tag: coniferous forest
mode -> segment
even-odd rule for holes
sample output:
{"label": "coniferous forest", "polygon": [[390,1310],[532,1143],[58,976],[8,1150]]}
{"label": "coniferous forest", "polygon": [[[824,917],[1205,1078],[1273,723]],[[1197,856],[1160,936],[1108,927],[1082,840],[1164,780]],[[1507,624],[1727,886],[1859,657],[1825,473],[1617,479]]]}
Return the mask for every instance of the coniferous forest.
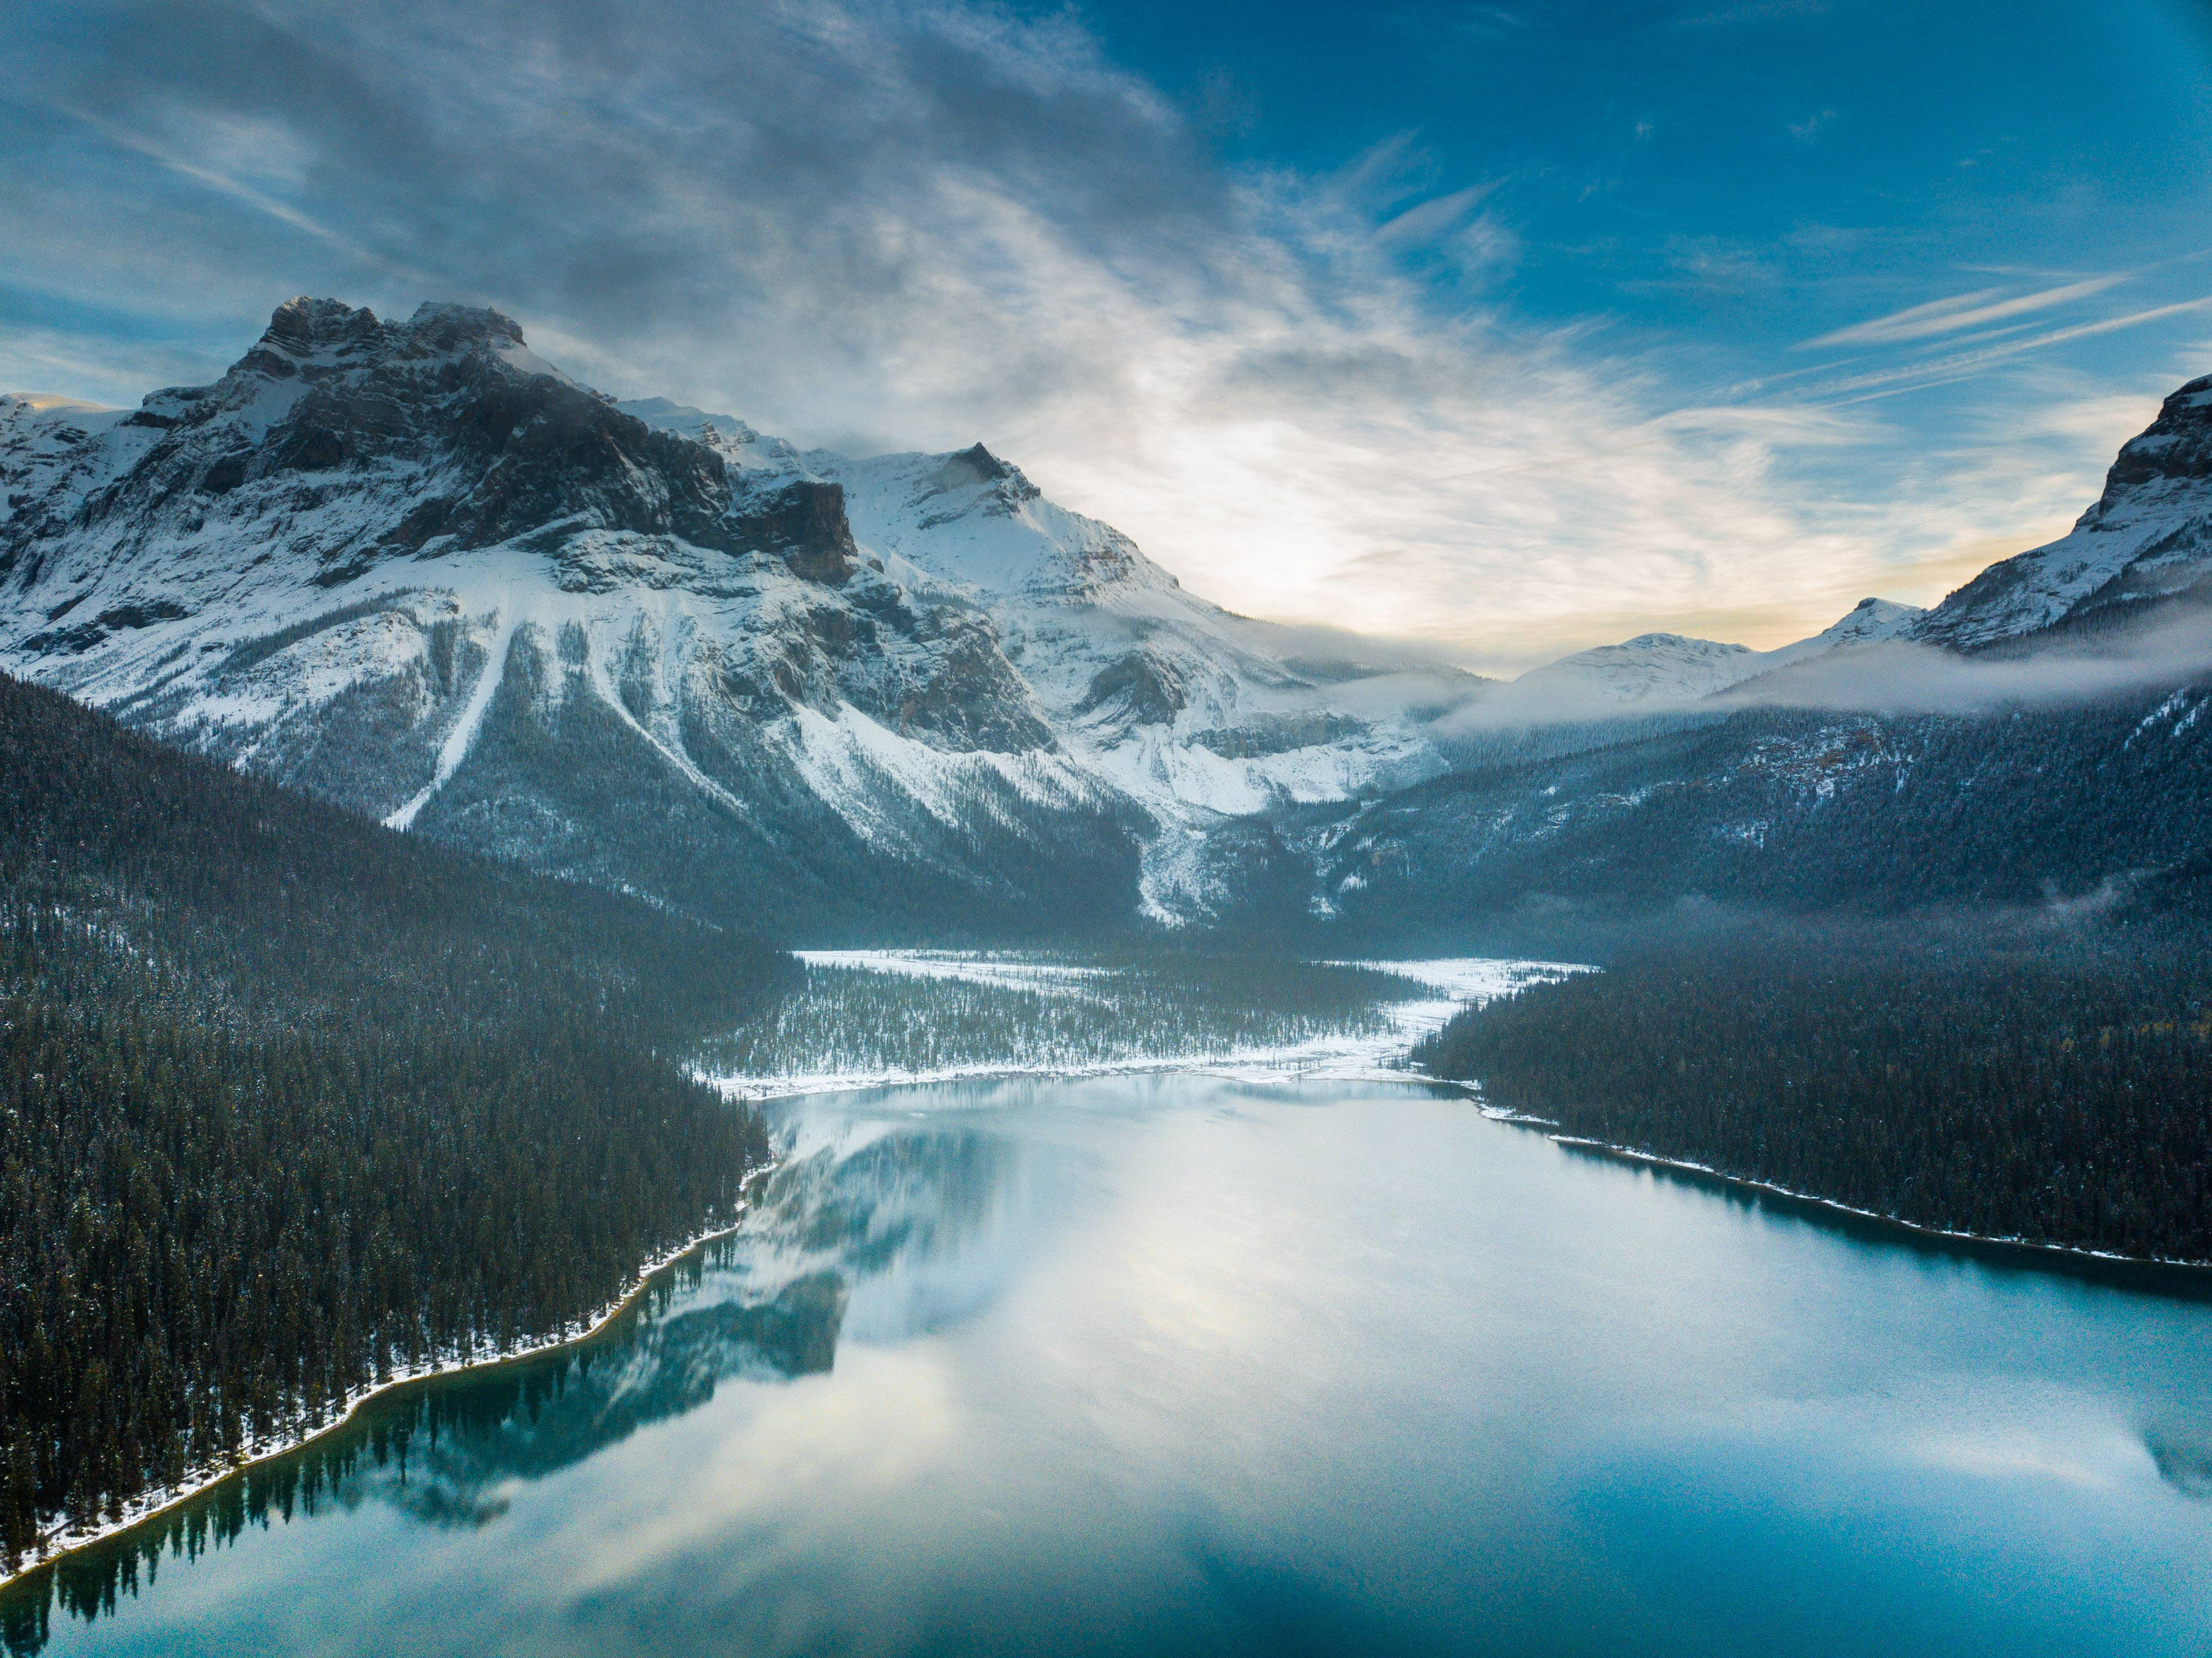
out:
{"label": "coniferous forest", "polygon": [[2047,923],[2008,929],[1799,923],[1739,926],[1636,947],[1605,972],[1535,987],[1458,1015],[1414,1055],[1437,1075],[1477,1082],[1492,1105],[1553,1120],[1567,1134],[1714,1169],[1934,1228],[2145,1257],[2212,1261],[2212,974],[2195,923],[2172,917],[2080,931]]}
{"label": "coniferous forest", "polygon": [[0,676],[0,1564],[15,1568],[55,1528],[116,1516],[132,1496],[219,1466],[255,1439],[320,1424],[358,1387],[405,1367],[544,1336],[593,1314],[649,1259],[734,1213],[745,1175],[768,1155],[759,1122],[690,1078],[674,1058],[794,983],[796,966],[758,942],[704,928],[613,894],[533,876],[416,839],[140,738],[58,695]]}

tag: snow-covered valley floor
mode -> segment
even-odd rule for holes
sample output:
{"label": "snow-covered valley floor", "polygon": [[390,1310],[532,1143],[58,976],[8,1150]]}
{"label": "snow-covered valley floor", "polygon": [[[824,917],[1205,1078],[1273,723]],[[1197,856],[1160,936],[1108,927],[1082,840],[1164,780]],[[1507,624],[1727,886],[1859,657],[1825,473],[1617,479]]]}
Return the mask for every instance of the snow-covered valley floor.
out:
{"label": "snow-covered valley floor", "polygon": [[[1194,1071],[1275,1079],[1292,1076],[1341,1080],[1407,1080],[1408,1051],[1460,1009],[1527,985],[1590,970],[1577,964],[1480,958],[1285,964],[1285,1008],[1266,1009],[1267,986],[1243,983],[1214,998],[1202,984],[1148,984],[1144,969],[944,950],[800,951],[810,980],[799,999],[836,998],[820,1008],[800,1007],[773,1039],[749,1044],[750,1065],[702,1064],[700,1073],[732,1098],[757,1099],[996,1076]],[[1366,994],[1316,998],[1310,978],[1333,970]],[[916,1057],[901,1039],[918,1027],[950,1038]],[[1164,995],[1188,1016],[1163,1021],[1157,1004]]]}

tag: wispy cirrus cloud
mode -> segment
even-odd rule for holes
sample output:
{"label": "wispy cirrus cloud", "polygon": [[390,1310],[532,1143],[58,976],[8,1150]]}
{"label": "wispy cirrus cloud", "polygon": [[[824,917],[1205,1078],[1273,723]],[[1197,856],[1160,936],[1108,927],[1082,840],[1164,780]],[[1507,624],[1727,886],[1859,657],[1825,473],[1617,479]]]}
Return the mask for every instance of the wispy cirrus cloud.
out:
{"label": "wispy cirrus cloud", "polygon": [[1494,180],[1468,186],[1420,202],[1389,217],[1375,232],[1381,241],[1415,244],[1431,241],[1458,225],[1485,197],[1495,191],[1498,183]]}
{"label": "wispy cirrus cloud", "polygon": [[58,101],[51,107],[60,117],[82,123],[113,149],[149,159],[192,183],[228,196],[278,222],[323,241],[353,262],[420,281],[421,276],[331,229],[276,195],[236,175],[224,162],[234,158],[247,160],[249,166],[264,161],[267,146],[282,146],[285,136],[280,129],[258,134],[263,144],[241,155],[236,143],[207,143],[203,134],[202,159],[183,155],[124,124]]}
{"label": "wispy cirrus cloud", "polygon": [[[1994,331],[1990,342],[1970,350],[1920,360],[1887,369],[1857,374],[1832,380],[1822,388],[1831,402],[1847,400],[1856,396],[1966,378],[2010,358],[2084,339],[2212,309],[2212,295],[2037,332],[2024,333],[2014,329]],[[1996,339],[1995,333],[2012,336]]]}
{"label": "wispy cirrus cloud", "polygon": [[2010,318],[2073,302],[2100,294],[2128,280],[2130,272],[2094,277],[2026,294],[2008,296],[2002,288],[1987,288],[1919,304],[1802,342],[1801,349],[1905,343],[1978,327]]}

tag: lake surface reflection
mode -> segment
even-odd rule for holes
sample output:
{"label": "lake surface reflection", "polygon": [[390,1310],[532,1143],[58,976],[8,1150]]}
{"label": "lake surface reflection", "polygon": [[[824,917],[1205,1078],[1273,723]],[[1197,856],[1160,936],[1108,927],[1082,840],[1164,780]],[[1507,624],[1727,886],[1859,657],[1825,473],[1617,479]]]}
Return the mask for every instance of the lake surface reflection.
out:
{"label": "lake surface reflection", "polygon": [[2212,1309],[2185,1274],[2060,1276],[1852,1229],[1563,1149],[1423,1088],[1145,1077],[933,1088],[806,1100],[785,1107],[791,1151],[752,1223],[587,1354],[520,1365],[387,1401],[342,1437],[206,1499],[177,1521],[0,1597],[0,1633],[47,1653],[295,1654],[2135,1654],[2212,1652]]}

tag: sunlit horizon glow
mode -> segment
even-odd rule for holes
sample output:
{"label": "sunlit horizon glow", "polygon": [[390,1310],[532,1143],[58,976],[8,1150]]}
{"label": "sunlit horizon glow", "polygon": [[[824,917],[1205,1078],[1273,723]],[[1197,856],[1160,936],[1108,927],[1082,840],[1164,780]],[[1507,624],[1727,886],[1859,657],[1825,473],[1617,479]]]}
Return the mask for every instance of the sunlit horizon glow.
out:
{"label": "sunlit horizon glow", "polygon": [[1864,596],[1932,604],[1992,560],[2062,534],[2166,391],[2212,366],[2212,210],[2185,186],[2212,155],[2202,20],[2170,0],[2126,0],[2094,28],[2056,1],[1997,31],[1978,4],[1931,20],[1903,5],[1711,10],[1624,3],[1261,19],[1238,5],[1189,23],[1136,0],[1047,15],[956,4],[465,3],[433,8],[58,6],[0,23],[0,143],[20,162],[0,184],[0,387],[125,404],[160,385],[213,378],[292,293],[323,293],[403,315],[425,298],[490,304],[517,317],[542,355],[618,396],[662,394],[850,452],[988,443],[1064,505],[1115,523],[1194,589],[1242,613],[1405,639],[1494,673],[1652,630],[1776,646],[1825,627]]}

